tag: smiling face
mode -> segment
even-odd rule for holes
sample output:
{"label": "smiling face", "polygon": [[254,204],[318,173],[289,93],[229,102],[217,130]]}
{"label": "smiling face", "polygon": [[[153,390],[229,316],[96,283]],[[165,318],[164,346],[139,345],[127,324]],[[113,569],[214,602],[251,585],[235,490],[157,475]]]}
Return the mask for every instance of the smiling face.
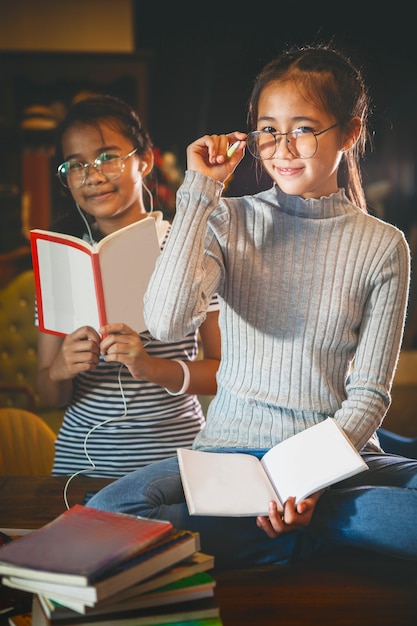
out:
{"label": "smiling face", "polygon": [[[306,198],[319,198],[338,191],[337,171],[344,150],[350,143],[349,138],[342,136],[338,126],[317,137],[318,147],[313,157],[305,159],[294,156],[288,149],[285,138],[280,141],[273,158],[262,161],[265,170],[285,193]],[[311,101],[306,99],[294,81],[288,80],[268,83],[260,93],[258,108],[257,130],[267,130],[272,132],[287,133],[301,127],[307,128],[316,134],[334,125],[337,121],[333,116]]]}
{"label": "smiling face", "polygon": [[[152,168],[153,163],[152,150],[142,155],[134,154],[124,161],[124,170],[117,180],[109,180],[92,166],[88,168],[85,182],[79,189],[71,189],[71,193],[74,199],[85,212],[94,217],[100,230],[104,234],[109,234],[146,216],[146,210],[143,203],[142,188],[142,176],[147,174]],[[78,161],[82,163],[93,163],[98,156],[104,152],[125,156],[131,152],[135,146],[111,124],[100,122],[99,126],[94,126],[78,123],[72,125],[64,133],[62,139],[62,150],[65,161]]]}

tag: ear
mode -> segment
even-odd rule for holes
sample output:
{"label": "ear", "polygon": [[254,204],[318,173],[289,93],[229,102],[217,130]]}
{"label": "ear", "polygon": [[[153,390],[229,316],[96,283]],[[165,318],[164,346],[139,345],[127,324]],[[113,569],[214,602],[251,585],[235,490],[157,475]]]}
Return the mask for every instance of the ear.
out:
{"label": "ear", "polygon": [[361,120],[357,115],[350,120],[346,136],[344,142],[342,146],[342,151],[346,152],[352,148],[356,143],[360,135],[362,125]]}
{"label": "ear", "polygon": [[145,153],[139,156],[139,170],[142,176],[142,177],[146,177],[152,170],[154,165],[154,155],[152,149],[148,149]]}

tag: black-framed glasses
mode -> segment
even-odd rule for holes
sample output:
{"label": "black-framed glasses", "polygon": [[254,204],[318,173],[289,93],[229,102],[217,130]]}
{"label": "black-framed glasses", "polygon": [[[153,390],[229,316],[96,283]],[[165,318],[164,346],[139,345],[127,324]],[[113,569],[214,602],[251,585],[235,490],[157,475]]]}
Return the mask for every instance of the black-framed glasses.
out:
{"label": "black-framed glasses", "polygon": [[120,156],[119,154],[110,152],[104,152],[97,157],[92,163],[87,163],[72,161],[67,161],[58,166],[57,175],[62,185],[69,189],[78,189],[84,185],[89,174],[90,167],[94,167],[94,169],[111,181],[117,180],[123,172],[125,167],[125,161],[130,157],[137,152],[137,147],[125,156]]}
{"label": "black-framed glasses", "polygon": [[318,142],[317,137],[339,125],[336,123],[331,126],[319,132],[313,132],[309,127],[300,127],[286,133],[282,133],[262,130],[258,130],[250,132],[246,139],[247,148],[254,158],[262,160],[267,160],[273,158],[280,144],[281,139],[285,137],[286,146],[289,151],[294,157],[304,159],[312,158],[316,153],[318,146]]}

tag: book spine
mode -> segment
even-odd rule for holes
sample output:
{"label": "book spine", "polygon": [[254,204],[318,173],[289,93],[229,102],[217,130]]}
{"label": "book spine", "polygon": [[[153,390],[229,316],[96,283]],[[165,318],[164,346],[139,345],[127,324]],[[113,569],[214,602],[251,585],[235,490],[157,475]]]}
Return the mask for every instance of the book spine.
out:
{"label": "book spine", "polygon": [[103,286],[102,278],[99,255],[96,251],[92,255],[92,263],[94,282],[96,294],[96,298],[98,310],[98,314],[100,326],[103,326],[107,324],[107,316]]}
{"label": "book spine", "polygon": [[34,273],[35,290],[37,306],[38,320],[38,324],[41,331],[45,331],[44,321],[43,306],[40,277],[39,261],[37,245],[37,236],[32,232],[30,232],[30,239],[32,262]]}

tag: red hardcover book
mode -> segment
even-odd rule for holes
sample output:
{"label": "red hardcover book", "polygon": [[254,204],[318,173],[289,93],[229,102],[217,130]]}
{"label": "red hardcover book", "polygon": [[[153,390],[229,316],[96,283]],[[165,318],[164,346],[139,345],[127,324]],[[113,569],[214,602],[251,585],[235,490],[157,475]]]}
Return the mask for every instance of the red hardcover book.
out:
{"label": "red hardcover book", "polygon": [[86,586],[101,576],[107,571],[146,550],[148,547],[174,532],[172,524],[168,521],[156,520],[103,511],[77,504],[43,527],[13,541],[0,548],[0,574],[19,576],[56,583],[60,582],[77,586]]}
{"label": "red hardcover book", "polygon": [[154,217],[147,217],[106,236],[95,245],[74,236],[38,229],[30,230],[30,237],[40,331],[63,336],[86,324],[98,330],[103,324],[123,322],[137,332],[143,332],[146,328],[143,317],[143,297],[160,251],[156,223]]}

